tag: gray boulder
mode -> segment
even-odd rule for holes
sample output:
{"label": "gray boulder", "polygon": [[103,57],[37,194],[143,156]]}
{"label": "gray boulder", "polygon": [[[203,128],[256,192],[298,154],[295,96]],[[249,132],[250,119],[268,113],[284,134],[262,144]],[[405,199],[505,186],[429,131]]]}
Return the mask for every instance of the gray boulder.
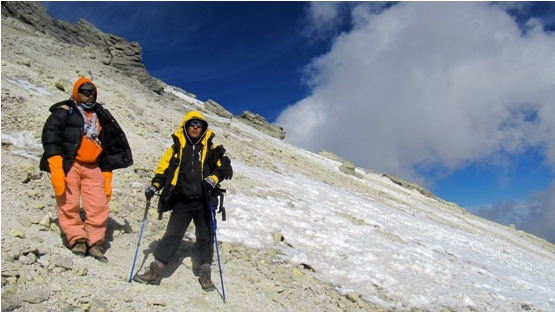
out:
{"label": "gray boulder", "polygon": [[356,168],[355,165],[349,162],[344,162],[339,168],[340,171],[344,173],[358,178],[362,178],[363,176],[355,171]]}

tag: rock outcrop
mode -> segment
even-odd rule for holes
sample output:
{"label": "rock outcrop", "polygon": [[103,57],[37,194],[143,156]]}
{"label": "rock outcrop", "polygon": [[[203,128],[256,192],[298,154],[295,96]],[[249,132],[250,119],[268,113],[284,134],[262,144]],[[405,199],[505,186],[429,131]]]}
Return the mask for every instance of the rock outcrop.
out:
{"label": "rock outcrop", "polygon": [[437,198],[433,193],[426,189],[416,184],[405,181],[390,174],[384,173],[382,176],[389,178],[394,183],[403,187],[411,190],[415,190],[425,196],[431,198],[437,199]]}
{"label": "rock outcrop", "polygon": [[142,48],[138,42],[128,42],[123,38],[113,35],[104,33],[85,20],[81,19],[74,25],[68,22],[55,19],[49,16],[40,2],[6,1],[1,3],[2,20],[12,18],[20,20],[29,26],[29,31],[35,33],[50,36],[61,42],[82,47],[103,51],[104,55],[100,61],[105,65],[117,68],[131,77],[136,79],[150,90],[158,94],[162,94],[165,86],[161,81],[150,76],[142,62]]}
{"label": "rock outcrop", "polygon": [[210,99],[208,101],[204,102],[204,105],[205,109],[216,114],[217,115],[224,118],[231,119],[233,118],[233,114],[228,111],[223,107],[216,102]]}
{"label": "rock outcrop", "polygon": [[250,125],[256,129],[268,135],[276,138],[282,140],[285,138],[285,132],[283,127],[276,126],[269,123],[265,120],[265,118],[257,114],[255,114],[249,111],[244,111],[242,115],[238,116],[238,119]]}
{"label": "rock outcrop", "polygon": [[333,153],[325,150],[321,150],[318,154],[327,158],[330,159],[343,163],[347,162],[346,161],[340,157]]}
{"label": "rock outcrop", "polygon": [[363,177],[361,174],[357,173],[355,169],[356,169],[355,165],[349,162],[344,162],[339,168],[340,171],[346,174],[354,176],[358,178],[362,178]]}

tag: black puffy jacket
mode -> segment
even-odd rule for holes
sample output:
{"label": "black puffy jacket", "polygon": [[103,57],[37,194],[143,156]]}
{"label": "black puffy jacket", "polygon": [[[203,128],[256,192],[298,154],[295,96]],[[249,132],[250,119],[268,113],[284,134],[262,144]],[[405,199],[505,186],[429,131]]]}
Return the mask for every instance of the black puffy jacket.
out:
{"label": "black puffy jacket", "polygon": [[[72,100],[66,100],[55,104],[50,107],[51,114],[47,119],[43,128],[41,140],[44,149],[44,153],[40,162],[40,170],[49,172],[49,167],[47,161],[48,158],[55,155],[62,155],[64,172],[67,173],[75,160],[75,156],[80,146],[84,132],[84,121],[82,117],[76,109],[76,103]],[[115,119],[101,104],[97,103],[92,109],[97,115],[102,129],[99,135],[99,139],[102,145],[102,151],[99,158],[99,165],[102,171],[110,171],[128,167],[132,165],[133,161],[131,149],[124,132]]]}

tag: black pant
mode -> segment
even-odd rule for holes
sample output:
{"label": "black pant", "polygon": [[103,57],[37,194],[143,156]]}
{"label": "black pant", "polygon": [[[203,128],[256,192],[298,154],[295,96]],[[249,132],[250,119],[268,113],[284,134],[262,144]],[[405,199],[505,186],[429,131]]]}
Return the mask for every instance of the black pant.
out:
{"label": "black pant", "polygon": [[196,238],[195,245],[195,259],[201,264],[212,263],[213,256],[214,234],[210,212],[208,207],[203,198],[195,199],[183,198],[179,198],[176,202],[170,216],[165,234],[157,246],[154,255],[155,259],[165,264],[174,256],[179,247],[191,220],[193,220],[196,229],[195,234]]}

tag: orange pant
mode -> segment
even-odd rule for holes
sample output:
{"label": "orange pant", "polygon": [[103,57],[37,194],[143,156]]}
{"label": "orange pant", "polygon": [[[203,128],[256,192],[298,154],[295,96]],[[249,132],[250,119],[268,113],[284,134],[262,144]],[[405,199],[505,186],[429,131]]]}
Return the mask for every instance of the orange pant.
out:
{"label": "orange pant", "polygon": [[[66,189],[63,195],[56,197],[58,212],[58,219],[61,227],[68,240],[71,248],[77,239],[87,239],[89,246],[104,243],[109,214],[109,210],[108,199],[105,193],[105,180],[99,167],[98,164],[87,164],[75,162],[67,174],[67,180]],[[86,216],[84,223],[81,219],[80,213],[80,199],[82,199],[83,206]]]}

